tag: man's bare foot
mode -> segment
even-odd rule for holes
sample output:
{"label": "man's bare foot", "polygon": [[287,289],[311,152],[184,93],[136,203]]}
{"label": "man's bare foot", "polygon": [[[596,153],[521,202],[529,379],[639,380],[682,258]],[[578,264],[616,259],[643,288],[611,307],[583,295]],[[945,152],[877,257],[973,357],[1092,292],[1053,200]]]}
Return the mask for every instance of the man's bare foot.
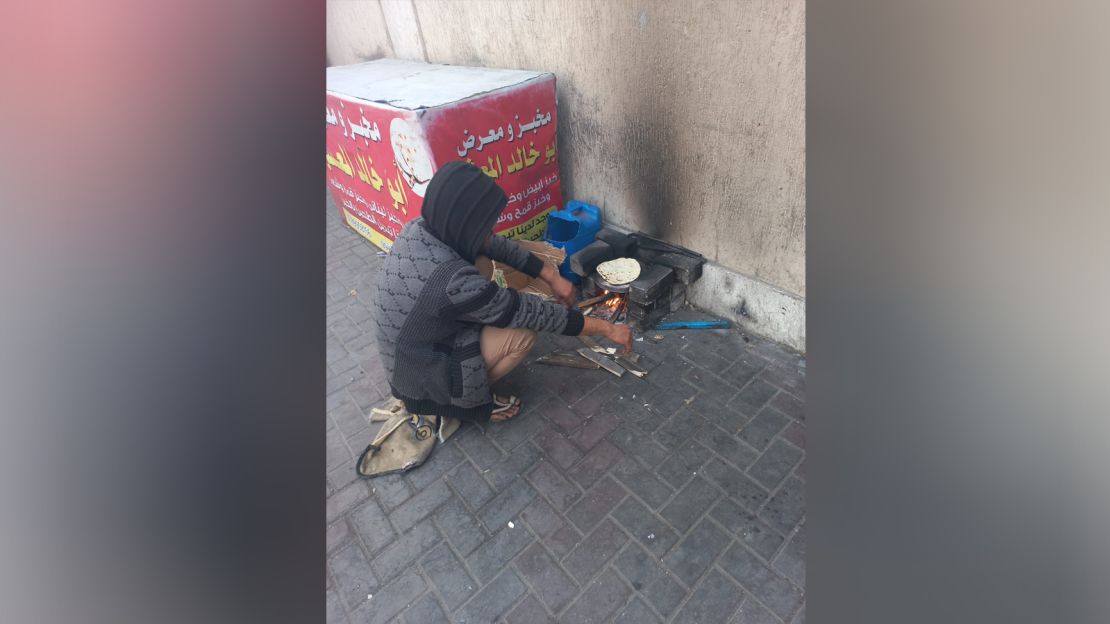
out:
{"label": "man's bare foot", "polygon": [[502,422],[510,419],[516,416],[520,411],[522,406],[520,400],[512,396],[506,396],[494,395],[494,409],[489,422]]}

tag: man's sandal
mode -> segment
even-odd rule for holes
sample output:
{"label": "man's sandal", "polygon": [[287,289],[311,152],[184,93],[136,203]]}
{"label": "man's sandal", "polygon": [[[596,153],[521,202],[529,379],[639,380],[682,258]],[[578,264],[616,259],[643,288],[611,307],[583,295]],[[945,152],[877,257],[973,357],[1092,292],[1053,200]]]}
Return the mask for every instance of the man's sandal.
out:
{"label": "man's sandal", "polygon": [[508,420],[519,414],[519,408],[513,415],[505,415],[509,412],[521,405],[521,401],[516,396],[500,397],[493,394],[493,408],[491,412],[491,421],[498,422]]}

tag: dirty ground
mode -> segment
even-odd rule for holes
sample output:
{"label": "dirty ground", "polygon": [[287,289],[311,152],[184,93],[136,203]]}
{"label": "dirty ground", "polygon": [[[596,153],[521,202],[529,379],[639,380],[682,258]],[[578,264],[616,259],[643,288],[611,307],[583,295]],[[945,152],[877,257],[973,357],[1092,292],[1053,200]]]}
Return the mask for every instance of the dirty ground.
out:
{"label": "dirty ground", "polygon": [[327,618],[333,623],[539,622],[803,622],[805,609],[805,360],[773,344],[729,329],[651,332],[634,344],[649,375],[616,377],[604,371],[536,365],[534,360],[549,352],[581,347],[575,338],[542,336],[528,360],[502,383],[525,401],[525,411],[511,422],[486,426],[465,425],[421,467],[406,474],[363,480],[355,478],[354,461],[380,426],[368,422],[369,411],[387,398],[388,389],[373,339],[371,315],[366,301],[379,260],[376,248],[342,225],[328,196],[326,212],[327,250]]}

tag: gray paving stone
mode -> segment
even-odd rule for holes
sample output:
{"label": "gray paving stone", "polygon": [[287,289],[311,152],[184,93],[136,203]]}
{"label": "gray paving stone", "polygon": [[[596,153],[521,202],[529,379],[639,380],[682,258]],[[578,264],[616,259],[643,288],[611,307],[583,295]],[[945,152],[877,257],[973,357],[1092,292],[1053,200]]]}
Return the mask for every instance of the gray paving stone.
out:
{"label": "gray paving stone", "polygon": [[437,481],[416,493],[390,513],[390,519],[393,525],[400,531],[405,531],[431,514],[440,505],[448,500],[452,495],[451,491],[443,481]]}
{"label": "gray paving stone", "polygon": [[326,620],[327,624],[343,624],[348,622],[346,611],[343,606],[342,600],[336,592],[330,589],[326,591]]}
{"label": "gray paving stone", "polygon": [[657,466],[669,455],[669,451],[655,442],[651,435],[632,426],[622,426],[608,435],[608,440],[617,447],[627,456],[636,458],[644,465],[650,468]]}
{"label": "gray paving stone", "polygon": [[722,402],[727,403],[731,398],[737,394],[740,389],[716,375],[704,369],[695,367],[688,372],[684,377],[685,381],[702,392]]}
{"label": "gray paving stone", "polygon": [[561,559],[565,558],[568,554],[582,542],[584,538],[573,526],[568,523],[564,523],[561,527],[549,535],[544,537],[542,541],[547,549],[557,557]]}
{"label": "gray paving stone", "polygon": [[670,526],[640,502],[632,497],[628,497],[611,514],[613,518],[630,535],[636,539],[657,557],[661,557],[665,553],[677,542],[679,537]]}
{"label": "gray paving stone", "polygon": [[509,485],[492,499],[478,512],[478,516],[487,529],[494,532],[511,520],[518,517],[536,495],[535,489],[522,478],[520,478]]}
{"label": "gray paving stone", "polygon": [[735,468],[715,458],[708,462],[704,469],[704,475],[714,482],[739,504],[751,511],[757,510],[768,499],[768,493],[754,481]]}
{"label": "gray paving stone", "polygon": [[770,560],[782,545],[785,540],[783,536],[760,520],[753,514],[737,505],[733,501],[725,499],[719,502],[710,512],[710,516],[734,535],[736,539],[766,559]]}
{"label": "gray paving stone", "polygon": [[386,511],[391,511],[412,496],[413,490],[404,479],[403,474],[390,474],[374,477],[367,480],[375,498]]}
{"label": "gray paving stone", "polygon": [[365,486],[362,482],[355,482],[333,493],[326,501],[326,517],[329,522],[333,521],[354,507],[362,501],[368,498],[368,492]]}
{"label": "gray paving stone", "polygon": [[[649,377],[616,379],[603,371],[562,369],[532,365],[541,353],[580,346],[575,338],[542,334],[528,361],[499,383],[497,391],[515,394],[526,403],[522,418],[499,425],[467,425],[420,467],[401,476],[359,481],[353,471],[354,458],[372,439],[379,426],[364,424],[366,409],[379,404],[389,392],[368,299],[381,260],[372,246],[341,223],[327,194],[328,281],[326,431],[328,610],[329,621],[436,622],[440,621],[569,622],[575,618],[613,622],[800,621],[804,620],[805,531],[793,532],[804,521],[805,429],[805,360],[769,342],[734,331],[664,332],[664,341],[636,343]],[[737,579],[711,563],[689,588],[658,559],[698,569],[698,557],[721,557],[734,540],[780,581],[799,591],[799,604],[781,620],[745,590],[723,591]],[[333,557],[355,545],[375,583],[389,582],[374,571],[393,572],[397,591],[379,590],[349,611],[331,567]],[[424,546],[408,533],[397,534],[395,524],[442,538]],[[615,594],[584,595],[610,577]],[[586,494],[603,484],[613,490],[586,506]],[[536,591],[559,592],[552,611]],[[722,547],[713,538],[714,527],[729,541]],[[727,609],[742,597],[744,601],[729,618]],[[691,453],[686,467],[674,451]],[[515,520],[515,538],[507,532],[507,519]],[[418,558],[402,566],[412,552]]]}
{"label": "gray paving stone", "polygon": [[536,497],[522,513],[522,517],[528,524],[537,537],[544,538],[553,534],[567,523],[561,517],[543,498]]}
{"label": "gray paving stone", "polygon": [[785,427],[789,422],[788,418],[772,408],[764,408],[747,424],[740,429],[739,437],[756,449],[763,450]]}
{"label": "gray paving stone", "polygon": [[578,448],[585,452],[591,449],[606,436],[620,425],[619,418],[614,414],[600,413],[590,418],[587,418],[582,427],[569,438]]}
{"label": "gray paving stone", "polygon": [[468,564],[478,581],[484,583],[495,577],[513,558],[533,541],[533,537],[526,527],[517,524],[514,528],[504,527],[466,558]]}
{"label": "gray paving stone", "polygon": [[368,419],[351,401],[344,401],[335,409],[330,411],[329,414],[342,434],[347,437],[359,432],[371,425]]}
{"label": "gray paving stone", "polygon": [[491,423],[489,427],[490,437],[503,449],[510,450],[529,439],[547,423],[536,413],[527,414],[522,412],[519,418],[515,417],[506,422],[496,423]]}
{"label": "gray paving stone", "polygon": [[577,412],[568,406],[567,402],[556,397],[551,400],[546,402],[538,408],[538,414],[554,425],[558,430],[564,434],[569,434],[577,429],[584,422],[585,415]]}
{"label": "gray paving stone", "polygon": [[664,557],[663,562],[666,568],[688,587],[692,587],[718,556],[729,544],[731,538],[709,520],[702,520]]}
{"label": "gray paving stone", "polygon": [[[680,388],[688,387],[694,391],[698,390],[688,384],[683,387],[685,375],[696,367],[687,360],[678,357],[674,357],[664,361],[649,373],[645,379],[653,385],[665,390],[669,389],[681,394]],[[677,336],[673,334],[665,335],[665,340],[678,340]]]}
{"label": "gray paving stone", "polygon": [[601,413],[602,407],[616,395],[619,389],[616,385],[609,381],[604,381],[572,406],[573,411],[584,417],[589,417]]}
{"label": "gray paving stone", "polygon": [[623,604],[627,599],[630,593],[630,589],[619,576],[610,570],[607,570],[585,588],[579,598],[562,614],[561,619],[566,622],[573,622],[585,624],[606,622]]}
{"label": "gray paving stone", "polygon": [[463,426],[462,430],[455,434],[459,446],[470,459],[480,472],[492,467],[501,460],[502,453],[480,430],[476,425],[468,424]]}
{"label": "gray paving stone", "polygon": [[680,533],[684,533],[689,530],[706,511],[723,496],[721,492],[699,475],[693,479],[675,495],[671,502],[664,507],[659,514],[667,521]]}
{"label": "gray paving stone", "polygon": [[450,620],[444,612],[441,606],[431,593],[426,593],[405,611],[403,618],[405,624],[450,624]]}
{"label": "gray paving stone", "polygon": [[[658,386],[649,391],[644,398],[647,405],[646,409],[657,418],[657,425],[674,414],[681,408],[689,404],[687,401],[694,399],[700,394],[698,389],[682,381],[678,381],[673,384]],[[656,374],[656,370],[649,374],[649,379]]]}
{"label": "gray paving stone", "polygon": [[614,566],[629,582],[634,590],[665,617],[670,617],[679,606],[688,593],[677,580],[664,569],[657,558],[634,542],[624,549],[614,562]]}
{"label": "gray paving stone", "polygon": [[775,559],[772,567],[778,572],[790,580],[800,588],[805,588],[806,568],[805,564],[806,550],[805,524],[803,524]]}
{"label": "gray paving stone", "polygon": [[570,467],[582,457],[583,453],[560,433],[553,429],[539,432],[534,441],[541,450],[546,458],[564,470]]}
{"label": "gray paving stone", "polygon": [[781,624],[781,621],[772,613],[764,607],[754,598],[747,596],[738,609],[734,618],[730,620],[730,624]]}
{"label": "gray paving stone", "polygon": [[393,619],[418,598],[426,590],[426,584],[422,578],[414,572],[409,572],[399,577],[395,580],[379,589],[372,599],[366,601],[352,614],[351,621],[359,624],[383,624]]}
{"label": "gray paving stone", "polygon": [[367,595],[373,593],[378,586],[378,581],[358,543],[352,543],[337,551],[329,560],[328,564],[334,578],[337,591],[340,597],[349,608],[354,608],[367,599]]}
{"label": "gray paving stone", "polygon": [[359,534],[370,553],[375,553],[391,543],[396,535],[385,514],[375,500],[368,500],[350,513],[350,520],[355,531]]}
{"label": "gray paving stone", "polygon": [[424,464],[406,473],[405,476],[411,487],[418,491],[430,485],[450,471],[464,459],[464,455],[458,445],[449,439],[447,443],[438,443]]}
{"label": "gray paving stone", "polygon": [[580,501],[568,510],[565,515],[580,531],[587,532],[593,528],[598,522],[621,502],[627,494],[625,490],[612,478],[605,476],[584,494]]}
{"label": "gray paving stone", "polygon": [[744,424],[749,421],[750,417],[742,412],[731,404],[726,404],[720,399],[700,392],[689,405],[688,409],[693,413],[704,417],[706,421],[711,422],[729,432],[735,432]]}
{"label": "gray paving stone", "polygon": [[552,612],[559,613],[579,592],[578,585],[556,563],[539,543],[534,543],[516,557],[516,566],[521,575],[527,580],[536,594]]}
{"label": "gray paving stone", "polygon": [[345,519],[342,518],[327,526],[326,536],[327,552],[330,553],[334,551],[339,547],[347,543],[352,536],[349,525]]}
{"label": "gray paving stone", "polygon": [[569,473],[570,478],[584,489],[589,487],[600,479],[610,468],[624,457],[620,450],[606,440],[602,440],[591,449]]}
{"label": "gray paving stone", "polygon": [[759,452],[744,442],[735,437],[727,431],[711,424],[704,427],[697,432],[695,438],[706,447],[712,450],[719,456],[735,466],[742,469],[746,468],[756,461],[759,456]]}
{"label": "gray paving stone", "polygon": [[469,461],[463,461],[446,475],[445,479],[457,495],[474,509],[480,508],[494,496],[494,492]]}
{"label": "gray paving stone", "polygon": [[751,477],[769,490],[773,490],[787,477],[803,456],[803,452],[796,447],[780,439],[775,439],[760,458],[748,469],[748,473]]}
{"label": "gray paving stone", "polygon": [[652,435],[653,439],[670,452],[677,450],[680,446],[692,437],[707,421],[702,417],[690,410],[688,406],[682,408],[661,425]]}
{"label": "gray paving stone", "polygon": [[373,558],[372,565],[379,578],[383,580],[388,580],[408,569],[426,552],[440,540],[440,536],[430,521],[418,524],[400,535],[396,539]]}
{"label": "gray paving stone", "polygon": [[505,569],[502,573],[486,586],[455,614],[455,621],[459,624],[486,624],[496,621],[502,614],[506,613],[527,590],[523,582],[512,569]]}
{"label": "gray paving stone", "polygon": [[627,535],[610,520],[604,520],[571,551],[563,560],[564,567],[581,586],[607,563],[628,541]]}
{"label": "gray paving stone", "polygon": [[433,519],[434,523],[444,536],[464,558],[490,537],[477,519],[465,506],[459,499],[455,498],[446,503],[438,510]]}
{"label": "gray paving stone", "polygon": [[657,469],[658,475],[675,488],[680,488],[692,479],[711,455],[709,451],[694,440],[689,440],[677,448]]}
{"label": "gray paving stone", "polygon": [[795,477],[789,477],[780,488],[768,501],[764,509],[760,512],[759,517],[773,527],[785,533],[789,532],[801,521],[805,513],[804,484],[801,480]]}
{"label": "gray paving stone", "polygon": [[550,394],[563,402],[564,405],[572,405],[586,396],[602,382],[607,380],[609,373],[599,370],[567,369],[562,375],[550,375],[543,378],[543,382]]}
{"label": "gray paving stone", "polygon": [[778,388],[763,380],[758,378],[753,380],[740,391],[733,402],[743,413],[750,415],[754,415],[767,404],[778,391]]}
{"label": "gray paving stone", "polygon": [[[530,418],[538,416],[535,407],[540,405],[551,397],[550,393],[542,383],[536,383],[537,376],[542,375],[546,367],[536,367],[525,364],[517,368],[497,384],[496,390],[498,394],[507,394],[517,396],[521,402],[523,409],[519,415]],[[535,348],[532,353],[540,355]]]}
{"label": "gray paving stone", "polygon": [[348,385],[346,389],[349,395],[359,409],[365,413],[382,403],[383,397],[380,391],[374,386],[372,382],[366,379],[362,379]]}
{"label": "gray paving stone", "polygon": [[804,423],[798,422],[792,422],[779,436],[804,451],[806,447],[806,428]]}
{"label": "gray paving stone", "polygon": [[542,457],[542,452],[532,444],[522,444],[514,449],[500,462],[482,474],[496,491],[503,490],[520,477],[528,472]]}
{"label": "gray paving stone", "polygon": [[734,362],[731,366],[720,373],[721,377],[732,384],[737,387],[742,388],[759,374],[766,364],[755,357],[741,357]]}
{"label": "gray paving stone", "polygon": [[785,620],[792,616],[802,600],[800,592],[788,581],[773,571],[755,555],[739,544],[735,544],[720,558],[720,567],[777,616]]}
{"label": "gray paving stone", "polygon": [[334,428],[326,432],[325,440],[326,444],[325,448],[326,466],[326,470],[330,472],[335,469],[348,465],[352,465],[353,459],[351,454],[347,447],[342,434],[338,428]]}
{"label": "gray paving stone", "polygon": [[579,499],[582,493],[579,488],[564,477],[557,467],[546,461],[539,461],[529,474],[528,478],[538,492],[545,497],[559,511],[563,511]]}
{"label": "gray paving stone", "polygon": [[770,405],[784,414],[794,419],[805,422],[805,406],[802,400],[786,392],[781,392],[770,401]]}
{"label": "gray paving stone", "polygon": [[611,474],[627,489],[645,502],[650,508],[657,509],[667,502],[674,492],[672,488],[636,461],[626,456],[611,469]]}
{"label": "gray paving stone", "polygon": [[635,597],[623,608],[617,613],[613,623],[616,624],[646,624],[661,623],[662,621],[647,605],[640,597]]}
{"label": "gray paving stone", "polygon": [[422,558],[421,564],[428,578],[436,587],[447,608],[453,610],[462,604],[477,591],[478,584],[469,574],[451,549],[444,543],[440,543]]}
{"label": "gray paving stone", "polygon": [[760,373],[759,378],[768,382],[804,400],[806,391],[805,377],[797,370],[792,370],[792,366],[772,365],[766,368]]}
{"label": "gray paving stone", "polygon": [[335,490],[339,490],[344,488],[358,480],[359,480],[354,468],[354,461],[352,460],[329,472],[327,478],[329,485]]}
{"label": "gray paving stone", "polygon": [[683,622],[726,622],[736,610],[744,598],[742,590],[732,581],[719,571],[712,569],[701,581],[676,617],[676,621]]}
{"label": "gray paving stone", "polygon": [[554,620],[535,596],[528,594],[517,605],[506,617],[507,624],[555,624],[556,620]]}

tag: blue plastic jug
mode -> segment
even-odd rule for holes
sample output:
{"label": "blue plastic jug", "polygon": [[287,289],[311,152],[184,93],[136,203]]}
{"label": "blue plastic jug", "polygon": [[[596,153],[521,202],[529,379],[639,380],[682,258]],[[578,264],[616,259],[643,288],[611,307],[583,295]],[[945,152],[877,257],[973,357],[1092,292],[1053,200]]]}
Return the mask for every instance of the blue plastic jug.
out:
{"label": "blue plastic jug", "polygon": [[571,271],[569,265],[570,257],[591,243],[601,228],[600,208],[580,201],[572,201],[567,204],[565,209],[549,213],[545,235],[545,241],[554,246],[565,250],[566,258],[560,267],[561,275],[576,285],[580,282],[580,277]]}

